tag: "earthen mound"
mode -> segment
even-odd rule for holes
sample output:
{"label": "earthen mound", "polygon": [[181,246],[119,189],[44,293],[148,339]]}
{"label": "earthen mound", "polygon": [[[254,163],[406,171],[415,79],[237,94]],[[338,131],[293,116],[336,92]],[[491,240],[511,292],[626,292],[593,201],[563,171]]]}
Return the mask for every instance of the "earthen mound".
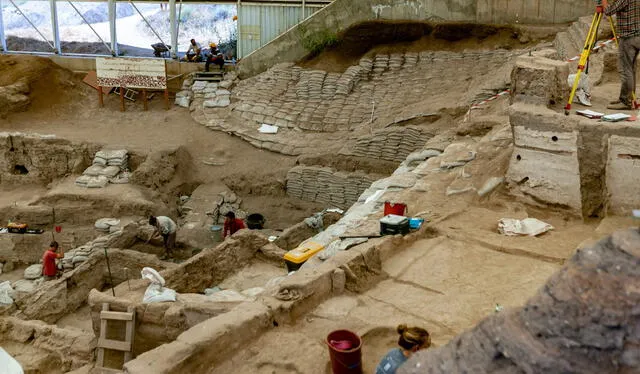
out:
{"label": "earthen mound", "polygon": [[589,248],[579,249],[566,266],[549,279],[545,286],[521,309],[502,312],[484,320],[473,329],[457,337],[444,347],[420,352],[410,359],[398,372],[403,374],[432,373],[634,373],[640,372],[640,355],[637,350],[640,345],[640,315],[638,311],[640,298],[640,229],[631,229],[617,232]]}
{"label": "earthen mound", "polygon": [[22,111],[27,109],[36,110],[50,107],[69,99],[76,84],[73,73],[60,67],[47,58],[34,56],[0,55],[0,116],[5,116],[11,113]]}

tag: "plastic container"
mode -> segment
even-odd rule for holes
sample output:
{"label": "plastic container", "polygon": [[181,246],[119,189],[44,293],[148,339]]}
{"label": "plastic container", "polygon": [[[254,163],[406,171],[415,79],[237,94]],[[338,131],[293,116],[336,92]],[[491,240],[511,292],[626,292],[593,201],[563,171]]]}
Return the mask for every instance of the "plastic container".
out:
{"label": "plastic container", "polygon": [[407,205],[403,203],[392,203],[388,201],[387,200],[384,204],[384,216],[390,215],[391,214],[401,216],[405,216],[407,211]]}
{"label": "plastic container", "polygon": [[263,216],[261,214],[255,213],[254,214],[250,214],[246,219],[247,227],[250,229],[259,229],[257,230],[263,229],[265,220]]}
{"label": "plastic container", "polygon": [[387,215],[380,219],[380,231],[381,235],[394,235],[399,234],[404,235],[409,233],[410,228],[409,219],[406,217],[398,215],[391,214]]}
{"label": "plastic container", "polygon": [[319,243],[311,241],[307,241],[309,242],[304,242],[297,247],[291,250],[284,255],[284,259],[287,266],[289,272],[297,270],[301,267],[304,262],[323,249],[325,249],[323,245]]}
{"label": "plastic container", "polygon": [[422,225],[424,223],[424,219],[422,218],[411,218],[410,217],[409,222],[410,229],[419,229]]}
{"label": "plastic container", "polygon": [[325,342],[329,349],[332,370],[333,374],[363,374],[361,349],[362,341],[358,335],[348,330],[337,330],[330,333],[327,337]]}
{"label": "plastic container", "polygon": [[211,237],[214,242],[220,242],[222,239],[222,231],[223,227],[219,225],[212,225],[211,227],[210,225]]}

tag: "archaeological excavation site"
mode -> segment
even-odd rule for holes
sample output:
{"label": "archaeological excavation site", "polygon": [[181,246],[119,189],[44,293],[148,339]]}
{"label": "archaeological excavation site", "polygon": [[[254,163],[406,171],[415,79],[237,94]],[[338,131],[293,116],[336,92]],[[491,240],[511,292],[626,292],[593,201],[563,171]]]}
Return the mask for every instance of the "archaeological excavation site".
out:
{"label": "archaeological excavation site", "polygon": [[[0,5],[0,374],[122,373],[133,374],[197,374],[640,373],[640,125],[635,108],[609,109],[621,86],[619,61],[625,35],[614,34],[620,18],[604,17],[590,0],[481,1],[285,0],[210,2],[228,8],[233,42],[198,40],[195,47],[181,28],[182,1],[138,5],[127,17],[142,19],[160,41],[147,55],[117,41],[130,40],[118,0],[103,1],[103,21],[92,21],[82,9],[90,3],[68,2],[100,40],[77,39],[70,54],[62,1],[50,0],[43,16],[25,3]],[[12,28],[18,16],[30,19],[25,29]],[[406,331],[423,331],[421,341],[408,339]],[[36,20],[52,16],[46,30]]]}

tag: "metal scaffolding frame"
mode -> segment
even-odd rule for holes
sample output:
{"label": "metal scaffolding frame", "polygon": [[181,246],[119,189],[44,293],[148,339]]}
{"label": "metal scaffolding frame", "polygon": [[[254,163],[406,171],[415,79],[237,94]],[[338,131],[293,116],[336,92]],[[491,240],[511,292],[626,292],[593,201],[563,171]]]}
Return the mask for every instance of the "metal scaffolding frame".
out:
{"label": "metal scaffolding frame", "polygon": [[0,0],[0,39],[2,50],[3,51],[7,51],[7,45],[5,36],[4,31],[3,10],[3,0]]}
{"label": "metal scaffolding frame", "polygon": [[[35,25],[22,11],[13,0],[9,0],[10,3],[15,7],[18,12],[35,30],[42,38],[52,49],[52,50],[56,50],[56,49],[55,45],[50,42],[44,35]],[[56,22],[56,26],[57,26],[57,14],[56,9],[54,4],[51,9],[52,9],[52,22],[53,22],[55,16]],[[54,38],[55,36],[55,31],[56,27],[54,27]],[[50,0],[51,4],[52,3],[56,0]]]}
{"label": "metal scaffolding frame", "polygon": [[[66,0],[71,6],[87,25],[91,30],[105,46],[110,52],[115,57],[115,53],[111,46],[108,45],[97,32],[91,25],[84,16],[76,7],[70,0]],[[51,2],[55,4],[55,0],[50,0]],[[58,37],[57,36],[56,40],[60,38]],[[57,23],[56,21],[56,25],[57,27]]]}
{"label": "metal scaffolding frame", "polygon": [[[44,0],[50,3],[52,36],[53,42],[46,37],[13,0],[7,0],[51,48],[53,53],[64,55],[85,56],[85,54],[69,53],[63,53],[61,47],[57,3],[67,1],[84,22],[105,46],[112,56],[119,56],[116,28],[117,12],[117,1],[122,3],[129,2],[152,32],[164,46],[168,46],[142,13],[131,0],[99,0],[107,3],[110,42],[108,43],[101,37],[71,0]],[[162,0],[158,3],[168,3],[169,10],[171,58],[178,59],[179,34],[183,4],[235,4],[237,17],[238,32],[237,47],[239,52],[243,44],[240,28],[243,24],[241,18],[241,9],[243,5],[260,6],[285,6],[302,7],[299,22],[305,19],[305,9],[309,7],[323,7],[334,0],[218,0],[210,1],[192,0]],[[2,10],[5,0],[0,0],[0,46],[3,53],[50,54],[45,52],[15,51],[8,51],[3,14]],[[97,56],[92,54],[86,54],[86,56]],[[82,1],[96,1],[94,0],[78,0]],[[140,1],[144,3],[153,1]]]}

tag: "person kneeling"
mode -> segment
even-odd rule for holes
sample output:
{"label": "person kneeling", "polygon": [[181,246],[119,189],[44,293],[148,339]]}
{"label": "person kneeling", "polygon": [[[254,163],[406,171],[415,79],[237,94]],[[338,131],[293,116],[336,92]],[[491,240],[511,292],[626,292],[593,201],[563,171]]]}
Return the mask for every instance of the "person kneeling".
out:
{"label": "person kneeling", "polygon": [[395,374],[397,369],[405,362],[406,362],[411,355],[419,350],[429,348],[431,344],[431,339],[429,333],[424,329],[417,327],[413,327],[409,328],[405,325],[399,325],[396,330],[400,336],[398,342],[399,348],[395,348],[389,351],[385,357],[381,361],[377,367],[376,374]]}

